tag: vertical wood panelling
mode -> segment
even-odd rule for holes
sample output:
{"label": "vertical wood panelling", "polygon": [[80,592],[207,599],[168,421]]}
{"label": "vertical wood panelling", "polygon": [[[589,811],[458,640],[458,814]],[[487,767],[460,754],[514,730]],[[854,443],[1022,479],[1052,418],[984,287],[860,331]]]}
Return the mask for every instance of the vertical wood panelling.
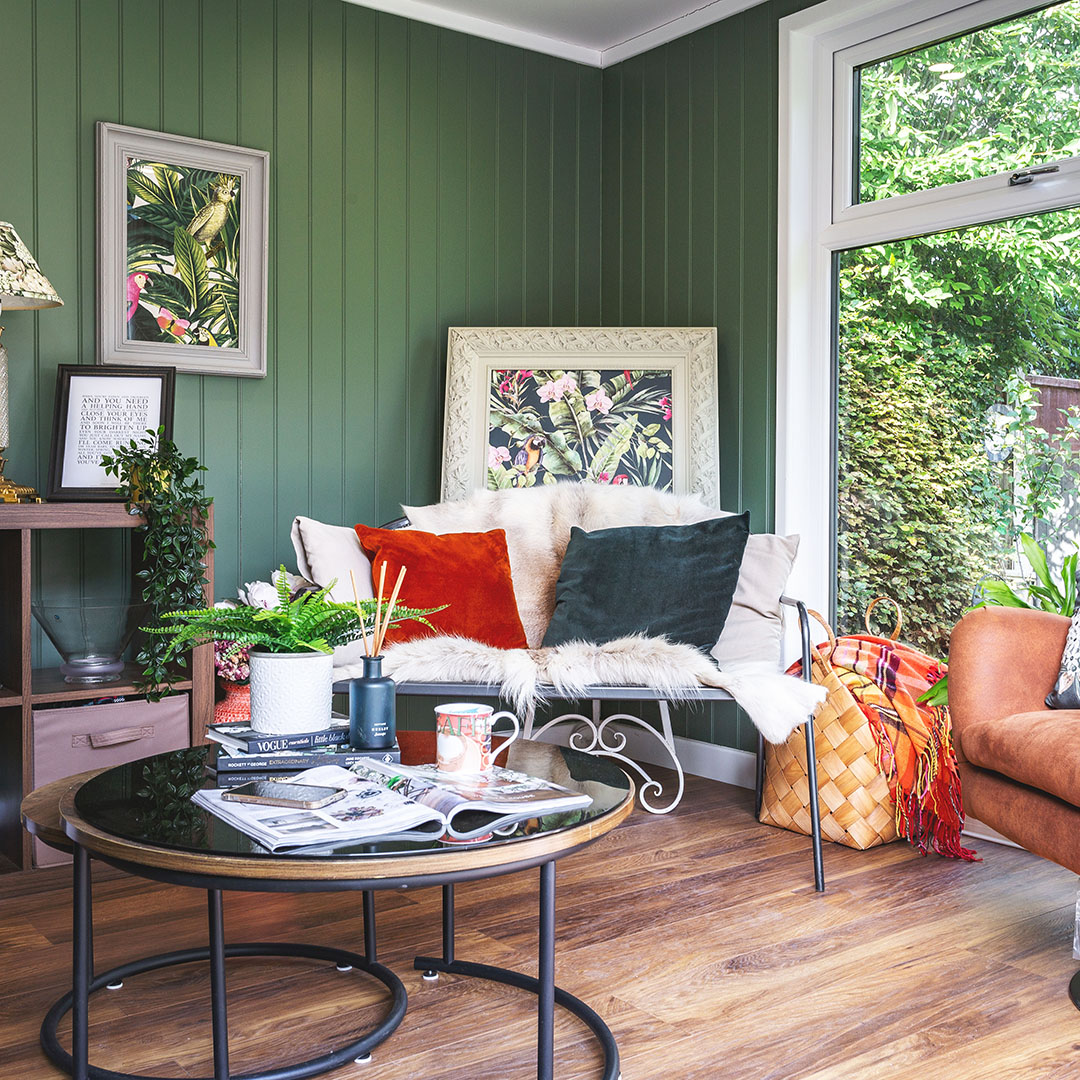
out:
{"label": "vertical wood panelling", "polygon": [[[45,485],[57,364],[95,360],[94,121],[107,120],[270,150],[268,377],[263,380],[178,376],[175,438],[203,458],[217,504],[219,593],[294,561],[287,533],[296,512],[340,522],[379,522],[396,514],[398,502],[437,498],[446,327],[462,323],[716,324],[720,343],[722,501],[727,508],[750,508],[755,529],[771,526],[774,482],[776,21],[803,0],[775,0],[603,72],[330,0],[0,0],[8,81],[34,89],[0,109],[7,181],[0,214],[13,220],[66,300],[64,309],[9,317],[6,342],[12,355],[12,473]],[[749,746],[749,726],[702,715],[685,729]],[[78,558],[57,558],[49,581],[77,589]]]}
{"label": "vertical wood panelling", "polygon": [[409,98],[409,141],[407,170],[409,223],[407,269],[408,322],[406,351],[409,423],[409,466],[405,490],[398,500],[427,499],[430,463],[440,457],[442,421],[441,413],[443,369],[439,361],[441,339],[446,336],[437,318],[439,253],[439,168],[431,165],[438,142],[438,75],[439,33],[435,28],[419,23],[409,24],[410,43]]}
{"label": "vertical wood panelling", "polygon": [[346,423],[344,450],[346,522],[350,511],[361,521],[374,523],[377,519],[374,462],[378,408],[375,377],[375,292],[376,288],[375,205],[375,146],[376,12],[346,5],[345,47],[345,172],[346,194],[345,233],[345,316],[346,364],[343,383]]}
{"label": "vertical wood panelling", "polygon": [[378,16],[375,159],[376,163],[376,395],[379,409],[374,463],[378,495],[377,508],[382,521],[394,517],[408,483],[410,417],[407,386],[406,335],[407,246],[409,226],[407,207],[408,146],[407,97],[409,59],[407,23],[397,17]]}
{"label": "vertical wood panelling", "polygon": [[[263,577],[286,554],[276,534],[275,499],[278,441],[276,431],[276,395],[279,370],[279,313],[278,296],[279,247],[277,237],[281,205],[277,181],[279,173],[276,136],[275,59],[278,46],[275,12],[277,0],[241,0],[237,73],[239,81],[239,144],[270,151],[268,331],[267,336],[267,378],[239,380],[240,404],[238,419],[240,446],[239,553],[238,583]],[[306,431],[299,433],[291,425],[303,425],[304,418],[291,418],[290,429],[296,442],[306,442]],[[228,553],[231,539],[215,529],[216,545]],[[233,583],[216,576],[218,595],[228,595]],[[219,377],[207,377],[211,394],[218,394]],[[297,364],[299,358],[289,357],[290,366]]]}
{"label": "vertical wood panelling", "polygon": [[[66,301],[64,309],[10,314],[6,342],[12,357],[12,474],[45,485],[57,364],[95,361],[95,122],[102,120],[267,149],[271,154],[268,377],[262,381],[179,375],[174,438],[208,465],[207,484],[217,503],[217,580],[221,595],[283,563],[294,565],[288,527],[296,512],[347,523],[392,518],[401,502],[437,499],[446,329],[451,324],[555,319],[569,322],[600,293],[599,223],[592,252],[581,257],[578,218],[584,205],[599,216],[601,72],[330,0],[73,0],[0,0],[6,69],[15,86],[34,87],[0,109],[6,175],[0,216],[11,218]],[[73,591],[105,560],[95,545],[82,560],[69,538],[51,561],[50,585]],[[579,123],[579,86],[594,128]],[[558,180],[552,180],[552,145],[560,147]]]}
{"label": "vertical wood panelling", "polygon": [[[656,323],[717,326],[722,505],[727,509],[750,509],[753,529],[766,532],[773,524],[774,480],[777,20],[809,4],[806,0],[763,3],[726,20],[603,71],[603,322],[610,324]],[[686,735],[753,749],[753,728],[730,707],[683,714],[679,724]]]}
{"label": "vertical wood panelling", "polygon": [[525,52],[518,49],[499,50],[497,61],[497,105],[496,154],[497,176],[496,209],[497,242],[495,268],[500,285],[496,325],[513,326],[524,324],[524,246],[525,212],[524,182],[525,168],[524,79]]}
{"label": "vertical wood panelling", "polygon": [[[201,385],[201,459],[207,467],[206,480],[208,490],[215,499],[215,531],[220,536],[236,538],[239,530],[241,427],[238,421],[241,398],[241,380],[230,380],[231,385],[219,385],[221,380],[203,379]],[[203,0],[204,30],[209,17],[212,31],[204,34],[202,84],[207,103],[202,116],[202,137],[227,144],[240,144],[239,119],[240,87],[237,72],[239,61],[239,0]],[[215,576],[218,581],[234,582],[240,579],[239,545],[234,541],[219,547],[215,553]],[[130,118],[125,112],[125,123],[145,127],[144,121]]]}
{"label": "vertical wood panelling", "polygon": [[341,520],[345,512],[342,450],[344,430],[343,383],[345,348],[342,313],[347,299],[344,288],[343,246],[345,189],[343,125],[344,121],[343,50],[344,6],[330,0],[320,0],[312,6],[309,57],[311,85],[309,112],[312,152],[309,159],[311,220],[311,266],[308,282],[310,373],[310,450],[306,464],[307,505],[321,507],[320,512],[335,521]]}

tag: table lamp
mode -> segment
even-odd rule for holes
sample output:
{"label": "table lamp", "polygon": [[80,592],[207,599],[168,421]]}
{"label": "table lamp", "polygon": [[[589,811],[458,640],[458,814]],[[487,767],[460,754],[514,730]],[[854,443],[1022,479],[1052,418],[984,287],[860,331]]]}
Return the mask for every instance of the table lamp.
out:
{"label": "table lamp", "polygon": [[[35,260],[10,223],[0,221],[0,313],[5,306],[12,309],[38,309],[63,305],[63,301],[42,273]],[[4,477],[5,451],[9,447],[10,434],[8,404],[8,353],[0,340],[0,503],[37,502],[42,501],[33,487],[13,483]]]}

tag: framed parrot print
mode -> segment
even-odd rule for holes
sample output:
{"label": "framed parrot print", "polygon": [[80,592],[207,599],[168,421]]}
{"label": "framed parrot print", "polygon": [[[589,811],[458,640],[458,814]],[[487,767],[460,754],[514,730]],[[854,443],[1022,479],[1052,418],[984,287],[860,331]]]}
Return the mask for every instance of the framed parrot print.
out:
{"label": "framed parrot print", "polygon": [[266,313],[269,153],[106,123],[98,123],[98,364],[167,365],[182,373],[261,377],[266,374]]}
{"label": "framed parrot print", "polygon": [[719,505],[719,473],[716,328],[611,328],[451,328],[449,334],[442,484],[442,499],[459,499],[477,489],[501,490],[570,481],[651,486],[668,491],[698,493],[713,505]]}

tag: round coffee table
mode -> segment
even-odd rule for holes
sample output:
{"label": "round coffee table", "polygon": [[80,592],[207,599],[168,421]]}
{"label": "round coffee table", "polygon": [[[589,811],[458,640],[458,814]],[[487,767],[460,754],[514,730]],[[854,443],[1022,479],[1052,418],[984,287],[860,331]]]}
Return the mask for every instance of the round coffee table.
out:
{"label": "round coffee table", "polygon": [[[88,1011],[90,994],[140,972],[201,960],[210,960],[214,1080],[229,1080],[225,959],[237,956],[301,956],[360,970],[383,983],[391,995],[387,1016],[373,1029],[327,1054],[232,1080],[299,1080],[365,1057],[400,1025],[408,1003],[402,980],[377,960],[374,890],[442,886],[443,956],[415,958],[414,967],[431,980],[446,972],[500,982],[538,995],[537,1077],[542,1080],[553,1078],[555,1003],[579,1017],[596,1034],[604,1053],[603,1080],[617,1080],[619,1053],[608,1026],[586,1003],[555,986],[555,861],[613,830],[632,810],[635,789],[629,777],[611,761],[550,744],[520,740],[509,748],[508,767],[593,796],[589,808],[523,822],[512,834],[463,844],[435,839],[371,838],[324,855],[273,853],[189,801],[194,789],[217,786],[205,768],[213,763],[216,749],[201,747],[167,753],[41,789],[23,801],[25,827],[47,843],[74,848],[73,988],[48,1011],[42,1026],[42,1045],[49,1058],[77,1080],[142,1080],[137,1076],[88,1063]],[[143,958],[95,976],[92,955],[91,857],[144,878],[207,890],[209,947]],[[454,884],[501,875],[540,867],[538,906],[539,968],[536,979],[508,969],[458,960],[454,950]],[[364,953],[299,944],[261,943],[225,944],[221,894],[225,891],[362,891],[364,924]],[[57,1024],[69,1009],[72,1014],[72,1050],[69,1054],[57,1039]]]}

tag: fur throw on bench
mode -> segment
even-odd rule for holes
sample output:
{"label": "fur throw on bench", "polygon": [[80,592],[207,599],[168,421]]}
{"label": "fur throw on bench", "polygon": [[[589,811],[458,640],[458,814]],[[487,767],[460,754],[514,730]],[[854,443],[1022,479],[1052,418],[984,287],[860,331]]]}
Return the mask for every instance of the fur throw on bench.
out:
{"label": "fur throw on bench", "polygon": [[[733,696],[768,742],[783,742],[825,696],[825,689],[781,673],[758,670],[735,673],[722,671],[695,647],[654,637],[632,636],[601,644],[577,641],[547,648],[506,650],[451,635],[416,639],[387,648],[384,670],[399,682],[460,682],[500,686],[501,693],[521,716],[529,716],[550,697],[586,701],[589,686],[644,686],[659,691],[668,701],[691,701],[699,697],[702,685],[725,690]],[[336,669],[335,678],[346,679],[362,675],[362,667]]]}
{"label": "fur throw on bench", "polygon": [[[749,538],[730,615],[713,654],[720,667],[695,647],[658,638],[632,636],[601,644],[576,641],[549,648],[539,647],[555,607],[555,587],[573,526],[589,531],[624,526],[690,524],[722,515],[695,495],[678,496],[651,488],[564,483],[521,490],[479,491],[464,500],[403,509],[415,529],[435,534],[505,530],[515,597],[529,648],[505,650],[446,635],[415,639],[387,648],[384,670],[400,682],[462,682],[499,686],[518,711],[529,713],[548,696],[586,700],[588,686],[643,686],[662,691],[669,700],[694,700],[703,685],[729,691],[769,742],[783,742],[825,695],[821,689],[781,673],[779,650],[781,622],[779,596],[795,553],[797,539],[753,535]],[[361,664],[335,668],[335,679],[343,680],[361,675]],[[784,564],[780,573],[762,574],[764,564]]]}

